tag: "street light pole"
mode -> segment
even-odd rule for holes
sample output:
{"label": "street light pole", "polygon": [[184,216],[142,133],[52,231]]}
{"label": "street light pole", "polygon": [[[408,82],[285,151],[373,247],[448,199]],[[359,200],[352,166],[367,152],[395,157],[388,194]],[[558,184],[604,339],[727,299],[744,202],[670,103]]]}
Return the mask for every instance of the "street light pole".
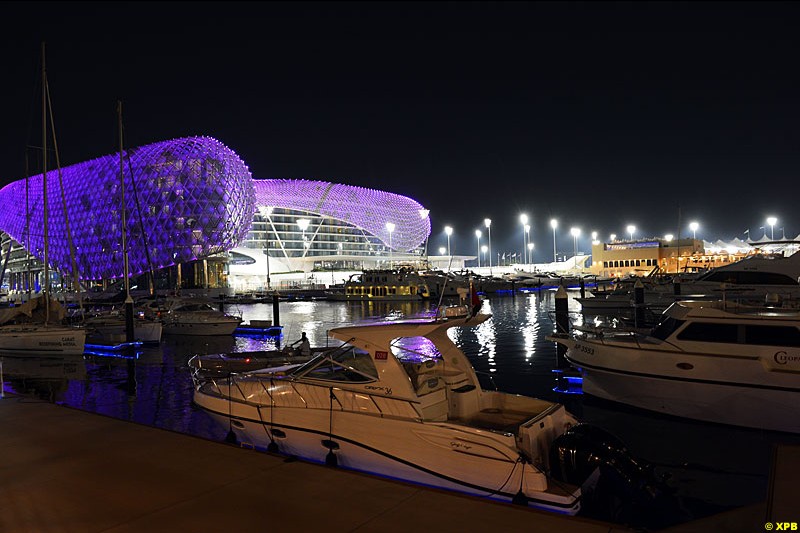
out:
{"label": "street light pole", "polygon": [[488,247],[489,267],[489,271],[490,277],[492,274],[492,259],[491,236],[491,219],[485,217],[484,224],[487,229],[488,235]]}
{"label": "street light pole", "polygon": [[477,241],[477,265],[479,269],[480,267],[480,252],[481,248],[480,241],[482,234],[481,230],[476,230],[475,233]]}
{"label": "street light pole", "polygon": [[522,225],[523,233],[523,244],[522,249],[523,263],[526,256],[526,252],[525,250],[527,241],[526,236],[526,231],[525,227],[527,226],[528,222],[528,216],[525,214],[520,214],[520,221]]}
{"label": "street light pole", "polygon": [[580,234],[581,230],[576,227],[570,228],[570,232],[574,239],[574,250],[573,261],[576,266],[577,264],[577,239]]}
{"label": "street light pole", "polygon": [[558,221],[555,219],[551,219],[550,224],[553,231],[553,262],[556,263],[557,261],[556,237],[556,229],[558,225]]}
{"label": "street light pole", "polygon": [[694,221],[689,224],[689,228],[693,233],[693,240],[697,239],[696,238],[696,232],[699,227],[699,226],[698,222]]}
{"label": "street light pole", "polygon": [[767,218],[767,224],[770,226],[771,230],[771,240],[774,240],[774,226],[777,222],[777,218],[773,216],[771,216]]}
{"label": "street light pole", "polygon": [[453,228],[449,226],[445,226],[445,231],[447,238],[447,252],[448,256],[451,256],[450,237],[451,236],[453,232]]}
{"label": "street light pole", "polygon": [[392,239],[393,233],[396,229],[396,225],[391,222],[386,222],[386,228],[388,232],[389,236],[389,265],[391,269],[393,262],[393,252]]}

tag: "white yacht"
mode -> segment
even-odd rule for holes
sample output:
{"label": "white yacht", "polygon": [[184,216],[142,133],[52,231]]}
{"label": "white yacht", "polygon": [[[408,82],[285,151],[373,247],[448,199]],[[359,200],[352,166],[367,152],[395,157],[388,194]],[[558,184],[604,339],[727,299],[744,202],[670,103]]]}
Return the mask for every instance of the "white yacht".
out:
{"label": "white yacht", "polygon": [[[124,342],[126,337],[126,323],[124,313],[112,311],[87,318],[84,323],[88,333],[90,341],[98,341],[102,343],[117,343]],[[138,316],[134,318],[134,339],[145,344],[159,344],[161,340],[163,329],[162,321],[145,319]]]}
{"label": "white yacht", "polygon": [[351,276],[345,284],[343,292],[337,293],[331,292],[326,296],[331,300],[360,301],[419,301],[430,297],[430,291],[425,279],[412,269],[404,268],[397,269],[369,270]]}
{"label": "white yacht", "polygon": [[706,421],[771,430],[800,433],[800,419],[797,415],[797,401],[800,391],[800,314],[798,310],[759,308],[717,301],[683,301],[672,304],[665,312],[660,323],[648,334],[610,329],[579,329],[571,335],[554,335],[547,338],[567,347],[566,359],[583,374],[583,390],[588,394],[658,412]]}
{"label": "white yacht", "polygon": [[288,454],[314,461],[483,496],[526,503],[541,508],[574,515],[580,508],[581,488],[550,476],[549,456],[555,440],[577,423],[563,405],[534,398],[481,389],[468,358],[447,335],[450,328],[478,326],[488,318],[487,314],[473,317],[384,323],[331,329],[329,335],[345,344],[321,353],[303,365],[289,365],[218,377],[195,373],[194,402],[226,428],[230,427],[241,444]]}
{"label": "white yacht", "polygon": [[170,335],[214,336],[219,335],[232,335],[242,322],[242,318],[221,311],[212,306],[209,301],[199,298],[166,297],[166,298],[159,297],[154,299],[144,299],[137,303],[145,318],[157,319],[162,322],[163,334]]}

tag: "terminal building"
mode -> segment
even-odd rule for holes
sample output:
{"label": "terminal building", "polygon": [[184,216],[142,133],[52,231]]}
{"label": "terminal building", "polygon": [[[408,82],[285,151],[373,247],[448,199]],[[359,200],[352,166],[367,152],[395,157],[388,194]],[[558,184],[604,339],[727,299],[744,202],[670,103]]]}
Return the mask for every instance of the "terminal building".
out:
{"label": "terminal building", "polygon": [[766,235],[760,240],[746,240],[734,239],[728,242],[718,241],[713,243],[693,238],[676,239],[658,238],[635,240],[617,240],[607,243],[597,242],[592,245],[592,260],[589,269],[592,273],[600,276],[619,277],[634,275],[643,276],[655,271],[663,273],[690,272],[702,271],[736,262],[750,255],[759,253],[789,255],[796,253],[800,244],[800,235],[793,239],[768,239]]}
{"label": "terminal building", "polygon": [[273,271],[311,271],[317,268],[366,268],[421,258],[430,230],[429,211],[412,199],[387,192],[320,181],[253,179],[245,162],[229,148],[211,137],[188,137],[130,149],[123,152],[121,173],[118,153],[13,182],[0,190],[0,285],[14,295],[43,287],[44,256],[53,270],[52,287],[67,287],[76,277],[83,286],[105,287],[123,278],[122,210],[124,205],[128,260],[135,287],[144,288],[146,278],[154,290],[203,289],[210,294],[232,291],[229,277],[233,266],[252,276],[247,285],[262,283]]}

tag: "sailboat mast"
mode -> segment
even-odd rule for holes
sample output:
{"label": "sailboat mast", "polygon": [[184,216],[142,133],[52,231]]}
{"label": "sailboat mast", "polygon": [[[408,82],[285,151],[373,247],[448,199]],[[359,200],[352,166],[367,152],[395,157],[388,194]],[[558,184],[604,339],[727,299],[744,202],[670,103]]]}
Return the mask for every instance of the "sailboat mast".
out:
{"label": "sailboat mast", "polygon": [[48,244],[49,238],[48,215],[47,174],[47,115],[46,108],[47,104],[46,91],[45,43],[42,41],[42,152],[42,163],[43,171],[42,176],[43,198],[43,250],[44,284],[43,291],[45,299],[45,324],[49,324],[50,277],[48,259]]}
{"label": "sailboat mast", "polygon": [[121,200],[121,227],[123,262],[123,270],[124,286],[126,295],[125,306],[126,311],[125,315],[126,319],[126,342],[131,343],[134,337],[133,310],[133,301],[130,292],[129,269],[129,263],[127,243],[127,223],[126,214],[125,191],[124,169],[123,160],[123,138],[122,115],[122,102],[118,100],[117,104],[119,139],[119,154],[120,176]]}

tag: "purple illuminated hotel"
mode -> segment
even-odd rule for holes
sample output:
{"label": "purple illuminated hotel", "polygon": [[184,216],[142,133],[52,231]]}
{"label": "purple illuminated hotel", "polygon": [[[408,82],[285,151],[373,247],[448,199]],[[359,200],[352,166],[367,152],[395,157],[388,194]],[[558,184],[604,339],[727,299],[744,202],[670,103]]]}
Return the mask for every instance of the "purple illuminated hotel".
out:
{"label": "purple illuminated hotel", "polygon": [[[418,257],[431,229],[428,211],[412,199],[387,192],[320,181],[272,179],[254,180],[244,160],[222,143],[210,137],[191,137],[166,141],[126,150],[122,165],[130,271],[133,276],[157,270],[161,288],[201,285],[209,288],[226,286],[229,265],[258,265],[269,253],[271,271],[310,271],[324,263],[329,268],[352,268],[394,253],[394,259]],[[80,280],[101,282],[121,278],[123,271],[121,228],[122,194],[119,153],[47,172],[48,256],[51,266],[68,278],[76,267]],[[40,266],[44,253],[44,213],[43,178],[41,174],[9,184],[0,191],[0,255],[4,286],[13,291],[25,291],[29,282],[28,251]]]}

